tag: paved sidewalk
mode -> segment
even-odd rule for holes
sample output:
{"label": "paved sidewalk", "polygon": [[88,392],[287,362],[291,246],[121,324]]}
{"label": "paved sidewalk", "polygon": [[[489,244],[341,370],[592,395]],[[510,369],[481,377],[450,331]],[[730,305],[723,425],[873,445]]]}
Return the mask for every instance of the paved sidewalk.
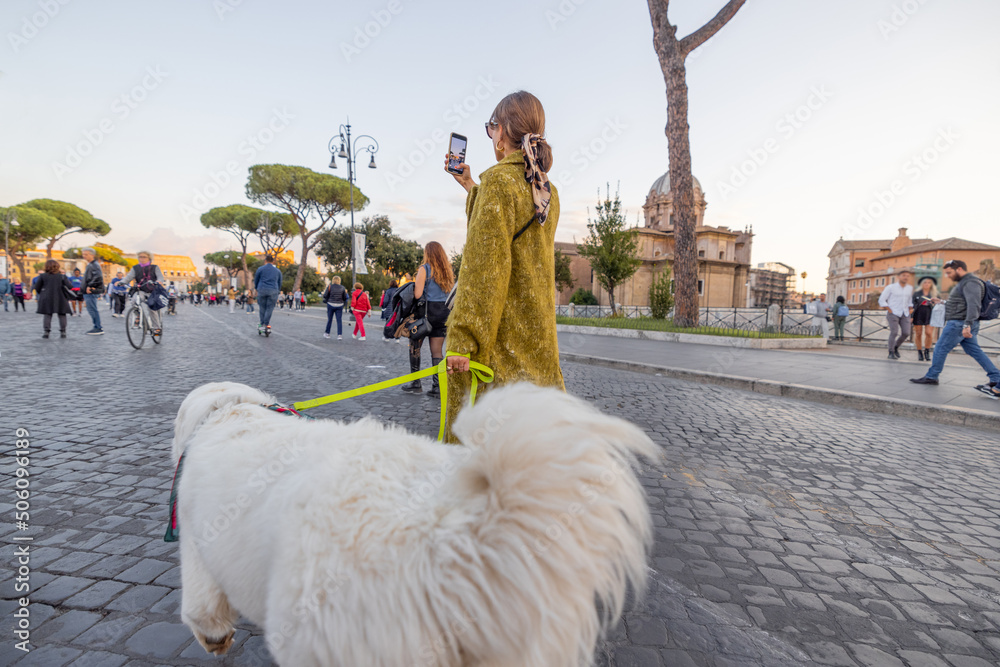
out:
{"label": "paved sidewalk", "polygon": [[938,406],[984,411],[1000,415],[1000,404],[972,388],[987,381],[986,375],[978,365],[960,350],[952,351],[937,386],[914,386],[908,379],[923,376],[930,364],[908,359],[916,355],[903,349],[904,359],[896,361],[875,357],[866,348],[851,354],[840,347],[836,351],[791,350],[763,350],[587,335],[567,332],[559,334],[560,353],[587,356],[707,373],[772,381],[922,403]]}
{"label": "paved sidewalk", "polygon": [[[991,667],[1000,663],[1000,438],[995,432],[936,424],[576,363],[563,363],[568,390],[646,430],[662,451],[639,470],[654,522],[650,588],[598,648],[600,667],[788,667],[817,664],[868,667]],[[31,431],[31,529],[22,532],[14,523],[13,456],[0,459],[0,661],[0,665],[56,667],[124,667],[212,665],[272,666],[260,629],[241,621],[231,656],[207,657],[177,617],[180,587],[176,545],[162,542],[170,482],[169,448],[174,415],[186,392],[206,381],[233,380],[261,387],[286,402],[328,394],[407,373],[406,350],[372,336],[366,342],[322,339],[322,311],[277,312],[271,338],[257,337],[254,317],[217,308],[184,306],[166,321],[163,344],[134,351],[127,345],[121,320],[107,320],[105,336],[87,337],[87,318],[70,318],[70,338],[43,340],[37,314],[0,315],[0,447],[10,451],[15,426]],[[316,417],[352,420],[371,414],[429,435],[437,432],[437,402],[391,389],[314,409]],[[12,639],[19,593],[14,591],[14,537],[31,536],[31,653],[23,656]]]}

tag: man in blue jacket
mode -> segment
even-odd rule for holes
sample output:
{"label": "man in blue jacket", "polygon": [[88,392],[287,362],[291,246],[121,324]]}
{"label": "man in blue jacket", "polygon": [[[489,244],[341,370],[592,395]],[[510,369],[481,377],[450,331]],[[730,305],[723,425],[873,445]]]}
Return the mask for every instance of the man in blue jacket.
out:
{"label": "man in blue jacket", "polygon": [[274,264],[274,257],[268,253],[265,257],[265,264],[257,269],[254,278],[254,287],[256,291],[259,308],[259,332],[270,328],[270,320],[281,286],[283,276],[281,272]]}

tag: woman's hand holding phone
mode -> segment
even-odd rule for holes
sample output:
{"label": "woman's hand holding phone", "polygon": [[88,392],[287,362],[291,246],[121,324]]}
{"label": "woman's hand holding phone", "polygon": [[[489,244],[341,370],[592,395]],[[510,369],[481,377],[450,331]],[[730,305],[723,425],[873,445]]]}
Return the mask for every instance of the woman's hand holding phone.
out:
{"label": "woman's hand holding phone", "polygon": [[471,191],[471,188],[476,184],[472,178],[471,173],[471,168],[464,162],[460,165],[462,170],[462,174],[456,174],[448,169],[450,154],[446,154],[444,161],[444,168],[446,172],[453,176],[456,181],[464,187],[467,192]]}

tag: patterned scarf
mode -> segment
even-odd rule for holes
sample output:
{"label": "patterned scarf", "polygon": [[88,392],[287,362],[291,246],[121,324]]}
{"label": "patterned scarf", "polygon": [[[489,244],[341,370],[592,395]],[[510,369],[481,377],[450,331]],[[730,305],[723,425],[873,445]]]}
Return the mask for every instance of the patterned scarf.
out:
{"label": "patterned scarf", "polygon": [[522,140],[522,148],[525,164],[525,178],[531,188],[535,211],[535,218],[540,225],[544,225],[548,212],[551,195],[551,186],[547,176],[538,165],[537,149],[539,142],[544,140],[540,134],[525,134]]}

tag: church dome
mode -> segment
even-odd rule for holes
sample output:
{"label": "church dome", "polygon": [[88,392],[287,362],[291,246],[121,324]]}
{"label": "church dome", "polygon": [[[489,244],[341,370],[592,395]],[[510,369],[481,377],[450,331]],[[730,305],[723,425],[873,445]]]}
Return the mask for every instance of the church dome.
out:
{"label": "church dome", "polygon": [[[653,182],[650,190],[648,196],[661,195],[670,195],[670,189],[669,170]],[[696,177],[692,176],[696,198],[701,198],[704,194],[701,184]]]}

